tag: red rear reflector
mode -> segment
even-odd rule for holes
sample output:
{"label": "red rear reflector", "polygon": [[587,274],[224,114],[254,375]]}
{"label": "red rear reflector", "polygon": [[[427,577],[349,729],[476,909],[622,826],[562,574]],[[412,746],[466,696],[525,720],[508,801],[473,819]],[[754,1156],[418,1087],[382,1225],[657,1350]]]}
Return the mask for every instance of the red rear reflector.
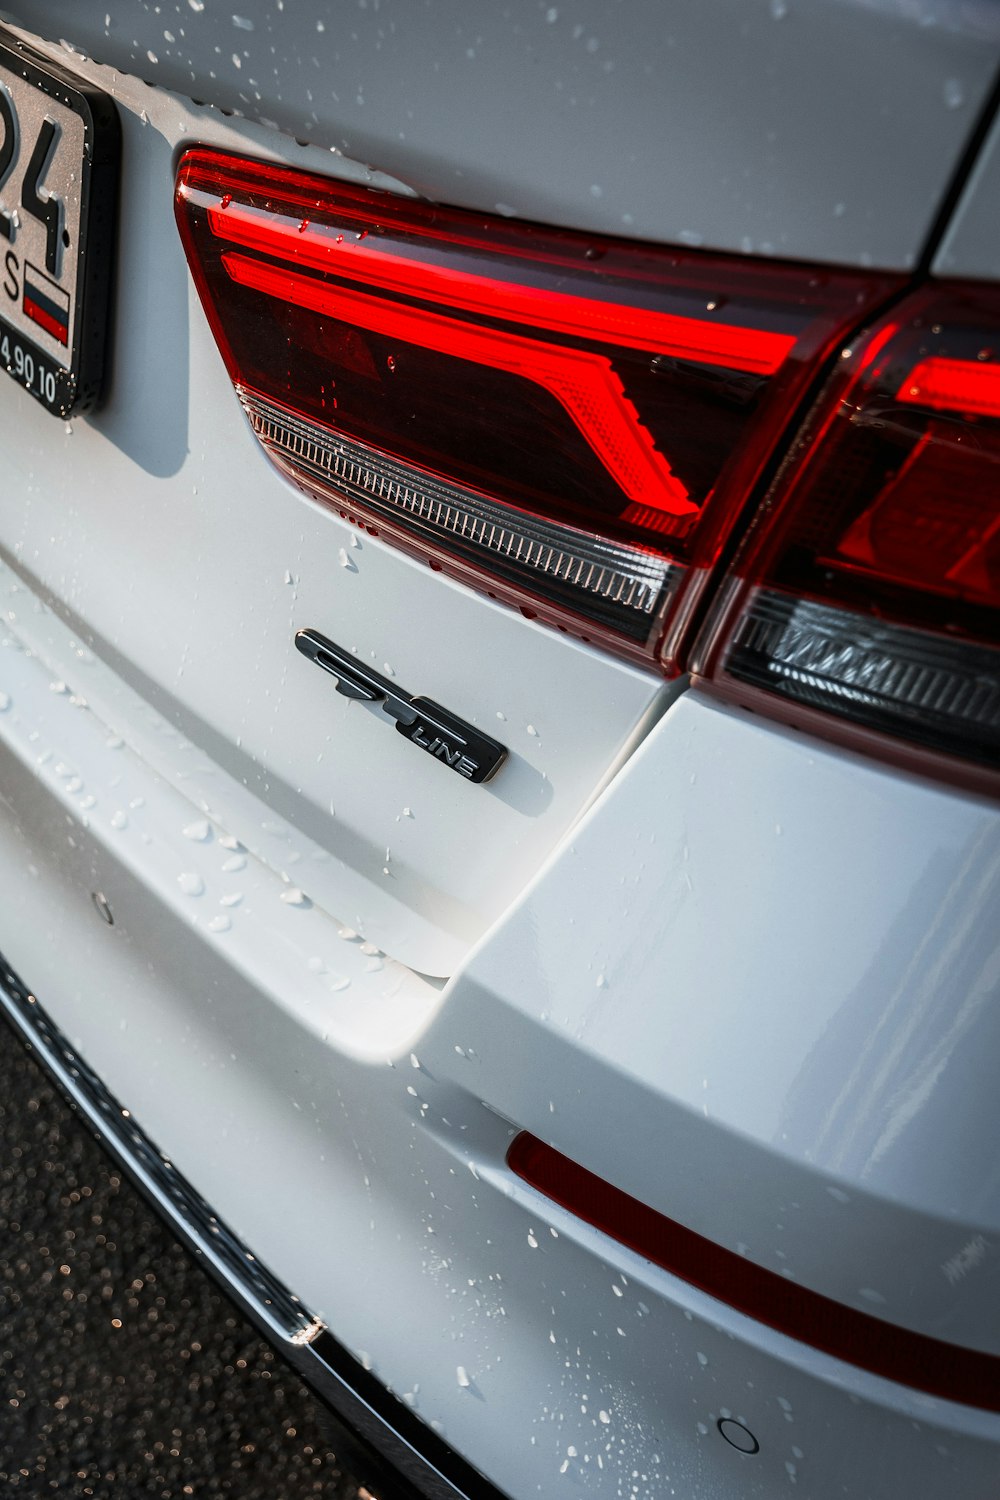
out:
{"label": "red rear reflector", "polygon": [[734,569],[739,578],[704,664],[719,686],[766,709],[768,696],[854,724],[993,768],[1000,764],[1000,291],[995,287],[938,285],[915,293],[845,358],[808,423],[795,463],[788,465]]}
{"label": "red rear reflector", "polygon": [[196,149],[182,158],[177,187],[177,220],[202,300],[251,424],[275,463],[309,493],[355,517],[375,519],[388,537],[502,596],[567,624],[572,620],[633,654],[651,654],[666,620],[682,620],[823,356],[890,286],[887,279],[665,251],[448,210],[261,163]]}
{"label": "red rear reflector", "polygon": [[748,1316],[810,1346],[884,1378],[950,1401],[1000,1412],[1000,1358],[916,1333],[830,1299],[719,1246],[626,1194],[528,1133],[516,1136],[508,1152],[508,1165],[519,1177],[564,1208],[657,1265]]}

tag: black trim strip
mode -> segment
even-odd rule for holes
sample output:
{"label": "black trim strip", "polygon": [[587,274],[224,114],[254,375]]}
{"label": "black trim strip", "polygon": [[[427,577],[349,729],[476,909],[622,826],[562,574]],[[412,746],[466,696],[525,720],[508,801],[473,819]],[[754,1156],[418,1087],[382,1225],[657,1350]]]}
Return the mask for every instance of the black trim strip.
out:
{"label": "black trim strip", "polygon": [[958,162],[947,184],[941,202],[925,237],[924,246],[914,270],[914,277],[922,277],[931,274],[933,263],[941,247],[955,212],[966,189],[982,149],[993,126],[1000,104],[1000,69],[998,69],[990,89],[980,110]]}
{"label": "black trim strip", "polygon": [[214,1276],[223,1289],[327,1407],[341,1432],[344,1450],[368,1482],[384,1487],[384,1500],[505,1500],[505,1496],[364,1368],[212,1211],[207,1203],[116,1100],[0,954],[0,1012],[44,1068],[70,1104],[184,1244]]}

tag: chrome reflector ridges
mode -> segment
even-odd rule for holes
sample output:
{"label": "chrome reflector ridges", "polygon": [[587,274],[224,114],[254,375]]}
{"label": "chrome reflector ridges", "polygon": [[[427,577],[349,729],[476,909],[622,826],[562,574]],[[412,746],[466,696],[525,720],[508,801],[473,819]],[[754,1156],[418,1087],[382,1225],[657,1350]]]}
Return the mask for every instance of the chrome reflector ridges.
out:
{"label": "chrome reflector ridges", "polygon": [[651,552],[601,539],[563,525],[552,524],[440,480],[353,439],[344,438],[302,420],[241,385],[237,391],[257,436],[276,460],[298,477],[319,482],[387,517],[398,517],[428,538],[438,537],[462,544],[469,553],[486,553],[525,579],[536,573],[562,584],[584,609],[588,599],[600,607],[600,614],[639,637],[647,636],[656,612],[684,570]]}
{"label": "chrome reflector ridges", "polygon": [[951,639],[860,615],[855,612],[760,589],[739,624],[725,664],[728,673],[745,682],[779,692],[802,703],[820,708],[836,706],[842,714],[875,728],[906,727],[907,736],[928,745],[994,763],[1000,754],[1000,652],[959,638]]}

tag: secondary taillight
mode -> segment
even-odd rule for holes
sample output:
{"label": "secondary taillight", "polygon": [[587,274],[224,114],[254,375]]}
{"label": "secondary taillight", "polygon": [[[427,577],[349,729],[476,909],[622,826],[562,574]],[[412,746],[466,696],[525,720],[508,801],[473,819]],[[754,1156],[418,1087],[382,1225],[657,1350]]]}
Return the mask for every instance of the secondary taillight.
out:
{"label": "secondary taillight", "polygon": [[177,180],[177,219],[204,306],[250,423],[273,460],[305,490],[492,593],[636,654],[652,653],[666,630],[665,663],[675,671],[678,628],[823,359],[888,288],[888,279],[660,250],[477,216],[199,148],[184,155]]}
{"label": "secondary taillight", "polygon": [[757,706],[804,710],[812,726],[841,722],[991,767],[1000,761],[1000,289],[938,284],[913,294],[846,354],[748,538],[703,670],[722,688]]}

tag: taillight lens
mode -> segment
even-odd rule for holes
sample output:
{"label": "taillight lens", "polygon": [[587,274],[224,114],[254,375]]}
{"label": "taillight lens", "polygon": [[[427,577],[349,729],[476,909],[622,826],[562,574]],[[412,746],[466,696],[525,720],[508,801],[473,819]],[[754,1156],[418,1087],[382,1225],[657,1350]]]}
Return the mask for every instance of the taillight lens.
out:
{"label": "taillight lens", "polygon": [[1000,294],[996,287],[930,285],[907,299],[844,358],[738,558],[727,605],[704,669],[719,685],[764,707],[769,697],[990,767],[1000,766]]}
{"label": "taillight lens", "polygon": [[676,670],[677,629],[824,356],[889,287],[884,278],[681,254],[482,217],[201,149],[185,154],[177,180],[177,219],[202,300],[250,423],[274,461],[312,495],[379,526],[391,538],[502,596],[639,654],[651,653],[667,624],[667,670]]}

